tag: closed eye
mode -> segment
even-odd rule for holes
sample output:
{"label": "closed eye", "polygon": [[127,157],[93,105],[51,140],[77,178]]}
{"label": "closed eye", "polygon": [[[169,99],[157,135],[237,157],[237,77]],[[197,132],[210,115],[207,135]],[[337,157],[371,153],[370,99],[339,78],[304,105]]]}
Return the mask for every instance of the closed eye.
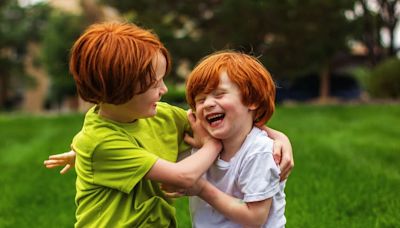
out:
{"label": "closed eye", "polygon": [[224,91],[219,91],[217,92],[213,95],[217,98],[221,98],[227,93]]}
{"label": "closed eye", "polygon": [[195,101],[196,104],[203,104],[205,100],[205,98],[203,97],[199,97],[201,98],[196,98]]}

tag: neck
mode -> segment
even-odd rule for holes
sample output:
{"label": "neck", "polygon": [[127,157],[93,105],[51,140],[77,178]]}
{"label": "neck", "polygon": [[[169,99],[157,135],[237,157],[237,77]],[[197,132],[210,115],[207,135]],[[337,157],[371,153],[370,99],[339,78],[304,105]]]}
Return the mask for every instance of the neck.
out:
{"label": "neck", "polygon": [[125,123],[130,123],[136,121],[137,117],[136,119],[135,116],[132,115],[132,113],[125,110],[123,106],[119,105],[105,104],[100,104],[99,113],[99,115],[105,118],[116,122]]}
{"label": "neck", "polygon": [[223,150],[220,155],[220,158],[225,161],[230,161],[231,158],[238,152],[245,140],[247,136],[250,132],[252,129],[253,125],[252,124],[250,125],[245,127],[237,134],[235,134],[231,137],[222,140],[223,148]]}

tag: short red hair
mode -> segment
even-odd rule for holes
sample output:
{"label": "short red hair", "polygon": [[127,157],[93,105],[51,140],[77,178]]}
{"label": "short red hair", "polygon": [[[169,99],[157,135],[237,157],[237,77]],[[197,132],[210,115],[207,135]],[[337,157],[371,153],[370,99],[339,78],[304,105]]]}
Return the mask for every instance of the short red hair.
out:
{"label": "short red hair", "polygon": [[238,86],[241,92],[243,104],[248,106],[252,105],[256,106],[254,124],[260,126],[266,123],[273,114],[275,107],[274,103],[275,99],[275,85],[269,73],[258,59],[249,55],[237,52],[227,50],[214,53],[202,59],[189,75],[186,85],[186,95],[187,101],[191,108],[195,110],[195,97],[202,93],[207,94],[216,89],[219,83],[220,74],[225,71],[232,82]]}
{"label": "short red hair", "polygon": [[78,39],[72,47],[69,65],[70,71],[74,78],[78,92],[82,99],[89,102],[96,103],[122,104],[127,102],[136,94],[142,93],[149,89],[156,80],[156,76],[154,70],[152,62],[153,57],[160,51],[165,57],[167,62],[167,73],[170,69],[171,62],[169,54],[167,50],[154,33],[129,23],[101,23],[90,26]]}

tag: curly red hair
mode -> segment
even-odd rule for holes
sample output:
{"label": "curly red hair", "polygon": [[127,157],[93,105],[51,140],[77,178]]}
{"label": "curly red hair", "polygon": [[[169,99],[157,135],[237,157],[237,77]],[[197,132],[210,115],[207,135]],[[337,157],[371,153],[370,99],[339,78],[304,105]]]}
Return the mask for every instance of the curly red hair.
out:
{"label": "curly red hair", "polygon": [[171,62],[169,54],[167,50],[154,33],[129,23],[101,23],[90,26],[78,39],[72,47],[69,65],[71,74],[73,75],[78,92],[82,99],[94,103],[123,104],[130,100],[134,95],[142,93],[149,89],[156,80],[156,76],[153,69],[152,59],[159,51],[165,56],[167,63],[167,72],[169,72],[171,66]]}
{"label": "curly red hair", "polygon": [[207,94],[214,90],[218,87],[221,72],[225,71],[232,82],[238,86],[241,92],[243,104],[249,106],[256,106],[254,123],[257,127],[266,123],[271,117],[275,108],[275,85],[269,73],[258,59],[252,56],[242,53],[227,50],[214,53],[203,58],[195,67],[188,77],[186,84],[186,95],[187,101],[191,108],[195,110],[195,97],[199,94],[203,93]]}

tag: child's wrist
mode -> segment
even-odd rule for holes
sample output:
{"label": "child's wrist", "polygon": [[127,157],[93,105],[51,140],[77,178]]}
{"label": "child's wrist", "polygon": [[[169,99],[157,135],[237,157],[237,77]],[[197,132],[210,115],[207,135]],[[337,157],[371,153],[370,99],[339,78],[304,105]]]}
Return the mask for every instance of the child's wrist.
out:
{"label": "child's wrist", "polygon": [[204,179],[200,178],[199,181],[199,189],[197,194],[201,199],[203,195],[206,194],[207,190],[204,189],[207,187],[208,181],[207,181]]}
{"label": "child's wrist", "polygon": [[202,187],[201,185],[201,190],[199,191],[198,196],[199,197],[205,201],[207,201],[208,202],[211,198],[216,196],[215,187],[210,183],[206,180],[203,180]]}
{"label": "child's wrist", "polygon": [[222,147],[222,145],[220,141],[214,138],[209,138],[211,139],[206,140],[203,145],[210,145],[216,147]]}

